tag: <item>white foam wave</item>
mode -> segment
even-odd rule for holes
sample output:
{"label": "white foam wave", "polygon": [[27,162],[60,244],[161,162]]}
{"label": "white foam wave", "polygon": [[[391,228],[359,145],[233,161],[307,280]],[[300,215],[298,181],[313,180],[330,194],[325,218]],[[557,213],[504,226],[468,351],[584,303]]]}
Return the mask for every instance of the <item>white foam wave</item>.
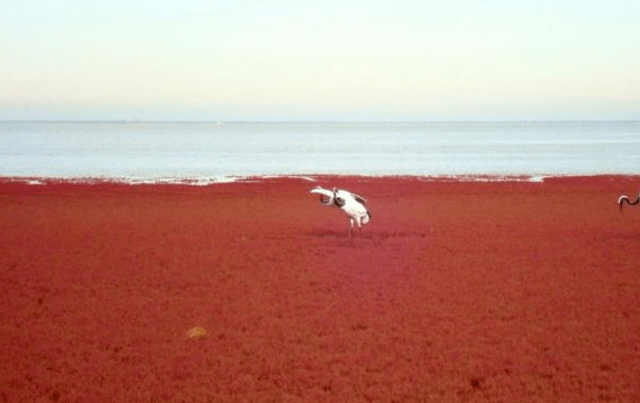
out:
{"label": "white foam wave", "polygon": [[77,184],[104,183],[110,183],[136,185],[177,185],[200,186],[207,186],[217,184],[240,182],[257,182],[268,179],[289,178],[298,179],[311,182],[315,182],[318,180],[312,176],[284,175],[263,175],[256,176],[250,175],[244,176],[240,175],[236,175],[212,177],[156,177],[152,178],[136,177],[117,177],[95,176],[84,176],[80,177],[64,176],[22,177],[4,177],[0,175],[0,180],[23,183],[29,185],[43,185],[53,182],[59,182]]}
{"label": "white foam wave", "polygon": [[204,186],[237,182],[259,182],[272,179],[296,179],[311,182],[317,182],[320,178],[343,177],[365,178],[414,179],[425,181],[478,182],[519,182],[542,183],[547,179],[571,176],[593,176],[591,175],[568,175],[548,174],[526,175],[432,175],[346,175],[334,174],[312,174],[310,175],[236,175],[212,177],[157,177],[153,178],[133,177],[62,177],[49,176],[39,177],[18,177],[0,176],[0,181],[18,182],[30,185],[39,186],[58,182],[76,184],[107,183],[138,185],[171,185]]}

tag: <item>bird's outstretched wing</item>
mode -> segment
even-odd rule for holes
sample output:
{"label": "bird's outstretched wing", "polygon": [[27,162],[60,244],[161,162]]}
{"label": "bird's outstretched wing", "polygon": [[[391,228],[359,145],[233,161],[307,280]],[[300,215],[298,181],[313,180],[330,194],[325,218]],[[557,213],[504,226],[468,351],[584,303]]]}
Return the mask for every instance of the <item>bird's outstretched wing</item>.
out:
{"label": "bird's outstretched wing", "polygon": [[367,204],[367,201],[363,197],[353,193],[349,192],[346,193],[348,193],[358,202],[362,204]]}
{"label": "bird's outstretched wing", "polygon": [[[336,195],[339,197],[341,193],[343,197],[350,197],[354,199],[358,202],[362,204],[367,204],[367,200],[358,195],[343,189],[338,189]],[[333,190],[325,189],[319,186],[316,187],[310,190],[310,193],[313,193],[322,195],[332,199],[334,196]]]}
{"label": "bird's outstretched wing", "polygon": [[310,193],[320,194],[320,201],[323,205],[327,206],[334,207],[334,192],[330,191],[319,186],[309,191],[311,192]]}
{"label": "bird's outstretched wing", "polygon": [[358,195],[355,194],[353,195],[356,200],[357,201],[362,204],[367,204],[367,201],[362,197]]}
{"label": "bird's outstretched wing", "polygon": [[310,193],[313,193],[323,195],[329,197],[333,197],[333,193],[331,190],[325,189],[319,186],[315,188],[314,187],[311,191],[310,189]]}

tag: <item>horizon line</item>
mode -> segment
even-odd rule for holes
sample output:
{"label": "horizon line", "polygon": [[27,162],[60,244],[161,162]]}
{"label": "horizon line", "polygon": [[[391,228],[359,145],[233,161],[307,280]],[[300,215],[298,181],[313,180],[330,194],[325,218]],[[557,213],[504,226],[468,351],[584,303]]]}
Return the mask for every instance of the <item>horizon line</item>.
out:
{"label": "horizon line", "polygon": [[38,119],[34,120],[26,119],[0,120],[0,123],[106,123],[129,124],[173,124],[177,123],[186,124],[215,124],[219,125],[234,124],[449,124],[453,123],[462,124],[495,123],[640,123],[640,119],[506,119],[484,120],[473,119],[467,120],[321,120],[211,120],[154,120],[132,119],[112,119],[72,120]]}

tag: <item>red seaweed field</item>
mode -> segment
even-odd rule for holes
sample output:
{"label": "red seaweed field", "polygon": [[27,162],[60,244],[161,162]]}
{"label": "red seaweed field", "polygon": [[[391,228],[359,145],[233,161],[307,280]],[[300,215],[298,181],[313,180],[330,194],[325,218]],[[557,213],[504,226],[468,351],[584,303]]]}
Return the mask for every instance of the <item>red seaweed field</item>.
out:
{"label": "red seaweed field", "polygon": [[[547,178],[542,182],[403,177],[320,177],[263,179],[200,186],[48,181],[39,186],[4,178],[0,184],[0,402],[598,402],[640,402],[640,206],[626,206],[621,214],[615,200],[621,194],[635,196],[640,187],[639,177],[608,176]],[[360,234],[350,240],[348,217],[337,210],[324,207],[309,190],[317,185],[345,188],[366,197],[373,218]]]}

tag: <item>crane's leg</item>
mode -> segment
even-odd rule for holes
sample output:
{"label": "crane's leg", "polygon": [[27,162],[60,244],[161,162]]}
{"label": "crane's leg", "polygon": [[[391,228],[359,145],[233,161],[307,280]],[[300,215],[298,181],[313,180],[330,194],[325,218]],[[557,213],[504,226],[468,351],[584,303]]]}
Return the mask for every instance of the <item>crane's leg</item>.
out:
{"label": "crane's leg", "polygon": [[350,220],[350,238],[353,238],[354,236],[354,220],[352,217]]}

